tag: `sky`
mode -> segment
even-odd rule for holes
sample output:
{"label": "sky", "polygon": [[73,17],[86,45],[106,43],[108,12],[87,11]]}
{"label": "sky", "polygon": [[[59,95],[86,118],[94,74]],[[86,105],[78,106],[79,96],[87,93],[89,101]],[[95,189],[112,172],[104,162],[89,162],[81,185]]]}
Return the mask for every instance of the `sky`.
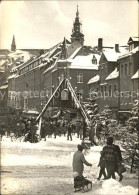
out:
{"label": "sky", "polygon": [[76,14],[77,4],[79,8],[79,16],[82,23],[82,31],[85,37],[85,45],[96,46],[98,42],[98,38],[103,38],[103,44],[106,46],[115,46],[113,44],[126,45],[128,40],[130,36],[138,36],[138,1],[136,0],[92,0],[88,1],[80,0],[69,0],[71,1],[63,0],[56,1],[52,0],[32,1],[28,0],[24,1],[10,1],[2,0],[2,3],[0,5],[0,24],[1,28],[0,35],[0,49],[10,49],[13,35],[14,33],[16,42],[17,49],[47,49],[53,46],[62,41],[66,37],[69,41],[72,32],[73,24]]}

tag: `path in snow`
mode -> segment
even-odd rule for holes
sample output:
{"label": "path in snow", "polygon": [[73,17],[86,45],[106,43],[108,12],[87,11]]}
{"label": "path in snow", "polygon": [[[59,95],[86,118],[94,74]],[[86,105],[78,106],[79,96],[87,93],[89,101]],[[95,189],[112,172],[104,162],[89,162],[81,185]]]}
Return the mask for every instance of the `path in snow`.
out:
{"label": "path in snow", "polygon": [[[82,143],[79,139],[74,136],[72,141],[67,141],[66,137],[48,138],[46,142],[42,141],[39,143],[34,144],[21,142],[10,142],[8,138],[3,138],[6,140],[1,142],[1,151],[2,155],[1,166],[2,164],[1,173],[1,177],[2,195],[7,194],[22,195],[22,194],[26,195],[30,194],[34,195],[38,194],[43,195],[71,195],[75,194],[73,189],[72,164],[72,157],[77,148],[77,144]],[[88,151],[86,155],[86,159],[93,164],[92,168],[85,167],[84,175],[88,177],[93,183],[93,187],[92,191],[86,193],[89,195],[108,195],[110,191],[110,195],[125,195],[123,194],[132,195],[136,195],[138,190],[134,189],[138,186],[137,180],[137,176],[133,175],[125,174],[124,180],[120,183],[114,180],[103,181],[99,182],[96,179],[98,175],[99,168],[97,166],[99,159],[99,154],[102,148],[103,147],[97,146],[98,147],[93,147]],[[83,194],[80,192],[76,194],[78,195]],[[134,188],[130,186],[136,187]]]}

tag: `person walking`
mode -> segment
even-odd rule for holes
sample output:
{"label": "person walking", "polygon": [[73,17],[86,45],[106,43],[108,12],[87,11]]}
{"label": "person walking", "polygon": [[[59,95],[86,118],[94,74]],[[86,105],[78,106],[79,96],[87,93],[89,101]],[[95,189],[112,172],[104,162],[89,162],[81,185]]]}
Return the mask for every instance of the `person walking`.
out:
{"label": "person walking", "polygon": [[74,153],[73,158],[72,164],[73,170],[73,174],[77,176],[82,177],[83,175],[84,167],[84,163],[86,166],[90,166],[91,168],[92,164],[88,162],[87,161],[85,158],[83,152],[82,154],[83,148],[80,144],[78,145],[77,146],[78,150]]}
{"label": "person walking", "polygon": [[72,141],[72,128],[69,122],[67,129],[68,131],[67,140],[69,140],[69,136],[71,141]]}
{"label": "person walking", "polygon": [[115,174],[116,167],[118,162],[119,164],[119,158],[116,148],[113,144],[113,137],[108,137],[107,140],[107,145],[103,147],[102,154],[104,156],[106,169],[107,171],[107,179],[111,179],[109,178],[113,177],[111,178],[116,179]]}
{"label": "person walking", "polygon": [[116,171],[114,172],[117,172],[119,176],[119,182],[122,181],[123,177],[122,173],[119,173],[118,170],[118,166],[120,166],[122,162],[122,156],[120,148],[118,145],[113,144],[115,147],[118,154],[119,160],[118,164],[116,164]]}
{"label": "person walking", "polygon": [[106,178],[105,165],[105,160],[102,152],[100,152],[101,156],[100,155],[100,160],[98,166],[99,167],[100,167],[99,177],[96,179],[100,180],[102,175],[103,175],[105,180],[107,177]]}

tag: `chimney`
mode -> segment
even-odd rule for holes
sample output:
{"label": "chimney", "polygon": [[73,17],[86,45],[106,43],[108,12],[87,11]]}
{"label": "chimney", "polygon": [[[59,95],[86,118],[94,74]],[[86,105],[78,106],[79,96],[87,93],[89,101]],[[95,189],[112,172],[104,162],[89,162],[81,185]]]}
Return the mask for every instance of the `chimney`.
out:
{"label": "chimney", "polygon": [[119,44],[115,44],[115,51],[116,53],[120,53],[119,48]]}
{"label": "chimney", "polygon": [[103,42],[103,40],[104,39],[100,38],[98,40],[98,50],[101,51],[102,51],[103,45],[102,46]]}

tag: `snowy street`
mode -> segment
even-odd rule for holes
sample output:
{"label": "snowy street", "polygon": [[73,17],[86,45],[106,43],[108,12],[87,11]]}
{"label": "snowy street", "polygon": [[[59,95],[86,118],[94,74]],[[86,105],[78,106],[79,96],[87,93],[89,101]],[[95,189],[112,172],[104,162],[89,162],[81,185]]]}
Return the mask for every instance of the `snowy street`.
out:
{"label": "snowy street", "polygon": [[[30,194],[34,195],[38,194],[43,195],[70,195],[75,194],[79,195],[83,192],[78,192],[74,193],[72,166],[72,158],[73,154],[77,149],[77,144],[82,143],[79,139],[73,136],[73,141],[67,141],[65,137],[62,136],[55,139],[53,137],[35,144],[16,141],[12,142],[11,143],[10,138],[3,137],[3,141],[1,141],[1,157],[2,155],[1,164],[2,165],[1,172],[1,194],[13,194],[26,195]],[[85,167],[84,174],[88,179],[92,181],[93,185],[91,192],[86,192],[86,194],[91,195],[118,195],[138,195],[138,182],[136,174],[130,174],[128,169],[124,176],[124,180],[120,183],[118,182],[119,178],[116,174],[116,181],[112,179],[106,181],[102,180],[98,181],[96,178],[98,177],[99,167],[97,167],[99,160],[100,155],[100,151],[103,150],[101,146],[90,147],[92,148],[85,155],[86,160],[94,165],[91,168],[86,166]]]}

